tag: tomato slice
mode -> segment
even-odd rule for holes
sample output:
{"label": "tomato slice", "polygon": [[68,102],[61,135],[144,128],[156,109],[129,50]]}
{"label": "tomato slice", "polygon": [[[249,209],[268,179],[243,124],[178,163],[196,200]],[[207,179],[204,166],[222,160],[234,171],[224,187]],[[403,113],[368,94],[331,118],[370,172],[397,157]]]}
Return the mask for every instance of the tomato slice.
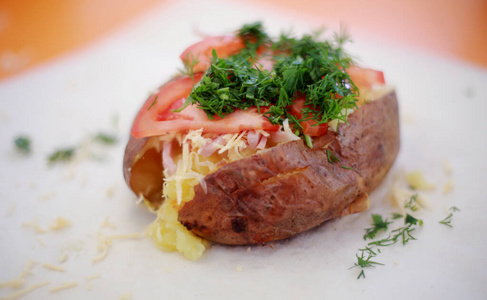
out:
{"label": "tomato slice", "polygon": [[[319,124],[318,126],[316,120],[308,120],[300,123],[303,128],[303,133],[313,137],[320,136],[326,133],[328,128],[328,123]],[[304,106],[305,98],[303,97],[299,97],[293,101],[293,105],[290,112],[294,116],[296,116],[300,120],[303,116],[301,112]],[[311,114],[308,115],[311,116]]]}
{"label": "tomato slice", "polygon": [[367,68],[363,68],[356,66],[351,66],[345,71],[349,74],[350,78],[355,84],[359,88],[366,89],[370,89],[376,85],[384,85],[385,83],[383,72]]}
{"label": "tomato slice", "polygon": [[225,58],[237,53],[244,47],[244,42],[239,36],[214,36],[208,37],[201,41],[189,47],[181,54],[180,58],[187,67],[193,65],[193,72],[201,72],[205,71],[210,67],[212,58],[212,51],[215,50],[218,56],[222,58]]}
{"label": "tomato slice", "polygon": [[178,78],[164,85],[157,94],[150,97],[141,108],[134,122],[131,133],[134,137],[139,138],[150,136],[162,135],[171,132],[183,132],[189,130],[196,130],[202,128],[204,132],[223,134],[230,133],[236,133],[247,130],[254,130],[263,129],[269,131],[278,131],[279,125],[272,125],[263,115],[259,114],[256,108],[251,108],[247,110],[237,110],[223,118],[216,117],[212,120],[209,119],[206,113],[195,105],[189,105],[180,112],[172,112],[183,106],[186,98],[190,93],[195,83],[201,79],[202,73],[194,75],[194,80],[188,76]]}

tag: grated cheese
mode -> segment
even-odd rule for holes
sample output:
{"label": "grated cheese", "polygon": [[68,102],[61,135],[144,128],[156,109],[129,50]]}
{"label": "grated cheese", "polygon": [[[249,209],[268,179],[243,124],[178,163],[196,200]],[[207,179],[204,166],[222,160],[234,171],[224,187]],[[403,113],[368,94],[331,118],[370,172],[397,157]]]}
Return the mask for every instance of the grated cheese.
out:
{"label": "grated cheese", "polygon": [[20,275],[16,278],[0,283],[0,288],[8,288],[8,287],[17,289],[22,287],[24,285],[25,281],[25,277],[32,274],[31,270],[36,263],[35,261],[31,260],[29,260],[24,267]]}
{"label": "grated cheese", "polygon": [[39,200],[44,201],[54,198],[56,196],[56,192],[55,191],[51,191],[51,192],[46,193],[39,196]]}
{"label": "grated cheese", "polygon": [[101,254],[93,258],[92,259],[92,263],[95,263],[105,259],[108,253],[109,248],[113,243],[114,240],[133,239],[137,239],[141,236],[138,232],[134,234],[125,234],[119,235],[103,236],[102,234],[98,234],[98,243],[97,247],[99,252],[101,252]]}
{"label": "grated cheese", "polygon": [[417,170],[410,173],[406,174],[406,180],[408,184],[412,189],[419,190],[431,190],[435,189],[435,185],[429,182],[425,179],[423,173],[419,170]]}
{"label": "grated cheese", "polygon": [[16,203],[12,203],[9,207],[6,213],[6,216],[11,216],[14,212],[16,208]]}
{"label": "grated cheese", "polygon": [[237,266],[236,269],[237,272],[239,272],[243,271],[243,267],[241,266]]}
{"label": "grated cheese", "polygon": [[62,217],[59,217],[49,225],[48,229],[51,230],[61,230],[71,225],[70,221]]}
{"label": "grated cheese", "polygon": [[21,225],[24,227],[30,227],[34,229],[36,233],[45,233],[49,231],[57,230],[61,230],[65,228],[70,226],[70,221],[62,217],[59,217],[51,223],[48,227],[47,229],[42,228],[38,223],[38,217],[33,220],[28,222],[25,222]]}
{"label": "grated cheese", "polygon": [[453,169],[451,163],[448,159],[445,159],[443,164],[444,172],[447,176],[448,176],[452,175],[453,171]]}
{"label": "grated cheese", "polygon": [[44,242],[40,237],[36,237],[36,239],[38,242],[42,247],[46,247],[45,243]]}
{"label": "grated cheese", "polygon": [[247,134],[247,131],[244,131],[244,132],[232,134],[227,134],[222,137],[228,142],[224,146],[217,144],[214,145],[219,148],[221,148],[218,150],[218,154],[221,154],[225,152],[225,151],[229,151],[230,149],[237,150],[237,148],[246,146],[244,141],[242,141],[242,137],[246,134]]}
{"label": "grated cheese", "polygon": [[445,184],[443,188],[443,191],[442,191],[444,195],[448,194],[449,193],[454,189],[454,185],[452,180],[450,178]]}
{"label": "grated cheese", "polygon": [[114,195],[117,188],[117,185],[115,185],[110,187],[106,190],[106,194],[107,198],[111,198]]}
{"label": "grated cheese", "polygon": [[113,229],[113,230],[117,229],[117,227],[114,223],[110,223],[109,221],[109,217],[107,215],[104,221],[101,226],[101,227],[106,228]]}
{"label": "grated cheese", "polygon": [[121,296],[120,300],[131,300],[132,298],[132,294],[129,290],[128,292],[126,292]]}
{"label": "grated cheese", "polygon": [[63,251],[58,259],[58,262],[62,263],[66,261],[67,259],[67,252]]}
{"label": "grated cheese", "polygon": [[46,230],[42,229],[38,223],[38,218],[35,218],[34,220],[26,222],[23,222],[22,225],[24,227],[30,227],[34,229],[36,233],[44,233],[45,231]]}
{"label": "grated cheese", "polygon": [[96,274],[88,276],[87,276],[84,278],[88,281],[89,281],[100,278],[101,277],[100,274]]}
{"label": "grated cheese", "polygon": [[20,278],[16,278],[6,281],[0,283],[0,288],[13,288],[17,289],[22,287],[24,284],[26,279],[18,277]]}
{"label": "grated cheese", "polygon": [[64,268],[60,266],[53,265],[53,264],[44,263],[41,265],[47,269],[54,271],[63,272],[65,272],[65,268]]}
{"label": "grated cheese", "polygon": [[65,282],[67,283],[63,283],[57,286],[53,287],[49,289],[49,292],[54,293],[56,293],[64,290],[73,288],[77,286],[78,286],[78,282]]}
{"label": "grated cheese", "polygon": [[20,298],[30,293],[35,290],[47,285],[51,283],[48,281],[46,281],[38,284],[35,284],[22,290],[20,290],[7,296],[2,298],[2,300],[15,300]]}

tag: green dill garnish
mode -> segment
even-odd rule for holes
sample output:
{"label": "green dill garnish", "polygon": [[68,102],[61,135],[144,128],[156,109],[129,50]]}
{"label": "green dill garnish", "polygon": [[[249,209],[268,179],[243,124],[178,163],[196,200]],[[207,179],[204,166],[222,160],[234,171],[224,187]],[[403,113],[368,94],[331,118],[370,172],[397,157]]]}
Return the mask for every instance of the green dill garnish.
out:
{"label": "green dill garnish", "polygon": [[415,194],[411,196],[409,200],[405,203],[404,208],[409,209],[414,212],[418,210],[422,207],[418,200],[418,194]]}
{"label": "green dill garnish", "polygon": [[[378,255],[377,254],[373,249],[369,247],[365,247],[364,249],[359,249],[359,251],[361,251],[360,257],[357,253],[356,255],[357,261],[351,268],[357,267],[361,267],[361,271],[356,279],[365,278],[364,268],[367,268],[374,267],[377,265],[382,265],[384,264],[380,263],[370,260],[373,258]],[[377,252],[380,252],[379,248]]]}
{"label": "green dill garnish", "polygon": [[382,246],[389,246],[395,244],[400,240],[402,243],[404,245],[411,240],[416,240],[416,238],[410,234],[416,229],[416,225],[422,226],[424,221],[417,219],[407,213],[405,217],[405,225],[401,227],[391,231],[387,238],[367,243],[369,245]]}
{"label": "green dill garnish", "polygon": [[396,220],[394,219],[399,219],[404,217],[402,214],[398,213],[393,213],[392,218],[392,219]]}
{"label": "green dill garnish", "polygon": [[52,153],[52,154],[48,156],[48,164],[52,165],[53,164],[59,162],[65,162],[70,161],[75,153],[75,149],[73,148],[66,148],[64,149],[57,150]]}
{"label": "green dill garnish", "polygon": [[25,136],[19,136],[14,139],[14,143],[16,147],[17,150],[23,153],[27,153],[26,154],[31,152],[31,143],[29,137]]}
{"label": "green dill garnish", "polygon": [[326,152],[328,160],[328,161],[333,164],[337,162],[341,162],[340,161],[333,152],[329,149],[328,148]]}
{"label": "green dill garnish", "polygon": [[355,168],[342,165],[341,164],[341,168],[349,170],[355,170]]}
{"label": "green dill garnish", "polygon": [[93,140],[104,144],[111,145],[116,143],[117,141],[117,137],[114,135],[109,134],[101,132],[94,136]]}
{"label": "green dill garnish", "polygon": [[373,227],[365,229],[366,233],[363,235],[364,240],[370,239],[374,239],[378,232],[382,230],[385,231],[388,229],[388,225],[392,223],[392,222],[387,220],[387,219],[384,220],[381,215],[376,214],[372,214],[372,218],[373,224],[372,222]]}
{"label": "green dill garnish", "polygon": [[457,208],[458,207],[453,206],[451,207],[450,208],[450,212],[446,218],[438,222],[441,224],[445,225],[449,227],[454,227],[451,224],[452,219],[454,211],[455,212],[461,211]]}
{"label": "green dill garnish", "polygon": [[[314,120],[317,126],[335,119],[346,121],[346,109],[356,108],[357,88],[350,79],[349,75],[343,71],[351,65],[351,59],[345,55],[342,46],[346,39],[337,36],[334,41],[319,41],[309,35],[298,39],[284,34],[277,40],[273,40],[267,36],[259,22],[243,26],[237,33],[243,38],[246,47],[238,53],[225,59],[221,58],[213,51],[212,64],[201,80],[193,89],[184,106],[195,104],[206,112],[207,116],[212,119],[216,116],[222,118],[238,109],[245,110],[256,106],[260,113],[265,106],[263,114],[272,124],[281,124],[286,118],[301,135],[303,130],[299,123],[309,120]],[[262,70],[255,62],[256,52],[262,48],[267,49],[270,57],[275,63],[272,71]],[[306,94],[304,105],[299,119],[291,114],[293,100]]]}
{"label": "green dill garnish", "polygon": [[240,53],[240,55],[249,57],[253,58],[257,56],[257,52],[258,48],[270,42],[270,38],[265,32],[261,22],[257,22],[253,23],[244,25],[241,29],[237,31],[237,35],[243,39],[245,47]]}
{"label": "green dill garnish", "polygon": [[190,55],[189,59],[187,61],[184,66],[184,70],[181,70],[180,68],[179,72],[183,75],[191,76],[190,77],[194,82],[194,68],[199,62],[199,61],[198,57],[194,57],[193,53],[188,54]]}
{"label": "green dill garnish", "polygon": [[149,106],[147,110],[149,111],[157,102],[158,100],[158,95],[156,94],[154,99],[150,106]]}

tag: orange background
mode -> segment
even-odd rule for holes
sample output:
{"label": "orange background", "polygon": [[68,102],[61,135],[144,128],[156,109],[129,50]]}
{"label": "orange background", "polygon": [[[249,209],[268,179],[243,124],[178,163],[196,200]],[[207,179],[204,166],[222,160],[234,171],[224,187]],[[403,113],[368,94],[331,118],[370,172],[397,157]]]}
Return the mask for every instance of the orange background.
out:
{"label": "orange background", "polygon": [[[352,32],[356,29],[373,34],[385,39],[416,46],[439,55],[456,57],[487,68],[487,0],[342,0],[338,1],[334,0],[249,0],[252,5],[270,7],[297,13],[301,16],[309,16],[315,18],[339,20],[348,26]],[[1,0],[0,5],[0,79],[11,76],[69,51],[87,44],[108,34],[157,5],[172,0],[97,0]]]}

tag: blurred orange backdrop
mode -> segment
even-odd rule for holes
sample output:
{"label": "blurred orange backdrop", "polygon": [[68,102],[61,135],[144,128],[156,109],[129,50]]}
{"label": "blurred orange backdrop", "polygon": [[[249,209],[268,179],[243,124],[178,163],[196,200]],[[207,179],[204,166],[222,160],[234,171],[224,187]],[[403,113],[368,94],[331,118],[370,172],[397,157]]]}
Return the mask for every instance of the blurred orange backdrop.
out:
{"label": "blurred orange backdrop", "polygon": [[[334,1],[300,0],[249,0],[255,6],[263,5],[296,12],[302,16],[317,18],[339,20],[353,30],[357,28],[383,38],[401,43],[414,45],[432,52],[457,57],[487,68],[487,0],[481,0],[346,0]],[[156,6],[172,0],[97,0],[1,0],[0,5],[0,79],[8,77],[98,39],[120,27],[127,22]]]}

